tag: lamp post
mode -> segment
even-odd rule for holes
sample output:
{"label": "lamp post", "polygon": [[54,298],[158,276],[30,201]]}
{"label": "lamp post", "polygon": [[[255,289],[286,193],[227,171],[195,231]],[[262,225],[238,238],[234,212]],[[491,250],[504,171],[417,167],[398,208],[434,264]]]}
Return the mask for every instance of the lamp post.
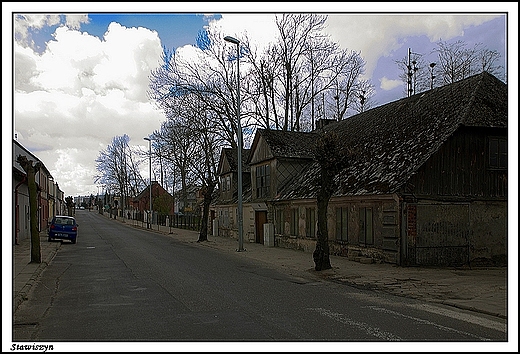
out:
{"label": "lamp post", "polygon": [[149,196],[150,200],[149,215],[149,219],[147,223],[147,228],[151,228],[152,216],[152,175],[151,156],[151,142],[152,138],[148,137],[144,137],[144,140],[147,140],[149,143],[149,173],[150,179]]}
{"label": "lamp post", "polygon": [[237,116],[237,133],[238,147],[237,151],[238,179],[238,232],[239,246],[237,251],[244,251],[243,244],[243,219],[242,190],[242,132],[240,116],[240,84],[239,67],[240,41],[235,38],[229,36],[225,36],[224,40],[231,43],[236,44],[237,48]]}

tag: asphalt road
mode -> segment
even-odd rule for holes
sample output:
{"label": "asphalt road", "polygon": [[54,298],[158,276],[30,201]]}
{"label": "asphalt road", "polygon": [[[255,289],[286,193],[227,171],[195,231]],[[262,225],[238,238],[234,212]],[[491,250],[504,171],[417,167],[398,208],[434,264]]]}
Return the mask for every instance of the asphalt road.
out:
{"label": "asphalt road", "polygon": [[55,258],[42,274],[29,299],[20,306],[14,316],[13,341],[77,342],[296,342],[426,342],[489,342],[507,340],[504,322],[484,315],[480,316],[415,300],[362,290],[347,286],[286,273],[251,260],[226,254],[214,249],[180,242],[169,236],[132,228],[110,221],[96,213],[77,213],[79,232],[77,244],[63,244]]}

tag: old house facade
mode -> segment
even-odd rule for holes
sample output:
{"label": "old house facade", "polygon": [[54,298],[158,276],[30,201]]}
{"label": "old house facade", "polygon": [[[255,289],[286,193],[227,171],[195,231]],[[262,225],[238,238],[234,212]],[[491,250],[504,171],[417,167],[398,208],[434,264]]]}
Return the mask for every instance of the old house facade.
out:
{"label": "old house facade", "polygon": [[328,216],[329,242],[332,254],[350,257],[371,257],[374,261],[406,265],[504,264],[507,259],[507,85],[488,73],[482,73],[461,81],[383,105],[338,122],[329,123],[311,133],[302,133],[259,129],[256,133],[247,162],[252,177],[248,205],[253,206],[249,220],[250,230],[254,230],[254,242],[261,242],[264,225],[273,225],[276,246],[312,251],[316,244],[316,195],[318,188],[319,166],[313,159],[314,142],[320,133],[334,131],[341,139],[343,148],[353,151],[347,165],[336,177],[336,189],[329,203]]}
{"label": "old house facade", "polygon": [[[453,265],[482,263],[505,264],[507,256],[507,86],[490,74],[483,73],[467,79],[375,108],[342,121],[324,126],[323,131],[334,131],[344,140],[344,148],[354,151],[347,166],[336,177],[337,188],[329,204],[329,239],[332,253],[352,257],[361,256],[370,257],[377,261],[406,265]],[[292,181],[270,202],[275,228],[277,244],[304,249],[314,248],[315,242],[309,227],[313,227],[315,200],[319,170],[315,162]]]}
{"label": "old house facade", "polygon": [[[14,245],[23,239],[30,238],[30,211],[29,194],[26,173],[17,161],[18,156],[26,156],[28,160],[33,160],[33,167],[36,162],[41,162],[37,157],[17,141],[13,140],[12,150],[13,172],[13,233]],[[37,222],[38,230],[41,231],[46,229],[50,220],[53,216],[63,212],[64,196],[57,183],[43,163],[40,168],[36,171],[35,180],[37,187]]]}
{"label": "old house facade", "polygon": [[[237,149],[223,148],[220,155],[218,168],[219,180],[218,190],[210,207],[211,221],[210,225],[212,234],[225,237],[233,237],[238,238],[238,168]],[[249,158],[250,149],[242,149],[242,176],[243,204],[242,203],[243,235],[245,240],[249,240],[254,239],[254,219],[252,220],[252,214],[254,218],[254,209],[250,202],[251,198],[251,185],[250,170],[249,166],[246,162]]]}

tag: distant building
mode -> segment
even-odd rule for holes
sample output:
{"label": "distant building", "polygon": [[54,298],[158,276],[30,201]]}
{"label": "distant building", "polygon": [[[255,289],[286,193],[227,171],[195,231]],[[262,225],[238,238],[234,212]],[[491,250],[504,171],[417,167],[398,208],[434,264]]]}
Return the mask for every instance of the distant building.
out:
{"label": "distant building", "polygon": [[[172,215],[174,212],[174,200],[173,196],[169,193],[156,181],[152,181],[152,207],[153,211],[161,214],[168,215]],[[142,212],[146,212],[150,210],[150,186],[146,186],[132,201],[132,204],[135,211]]]}
{"label": "distant building", "polygon": [[33,161],[33,165],[37,162],[41,162],[41,168],[36,172],[35,179],[37,187],[37,203],[38,207],[37,214],[38,231],[46,230],[51,218],[55,215],[64,213],[64,193],[60,189],[57,183],[43,163],[33,154],[16,140],[13,140],[12,158],[13,165],[13,243],[16,244],[23,239],[30,238],[30,211],[29,196],[26,173],[16,160],[19,155],[24,156]]}

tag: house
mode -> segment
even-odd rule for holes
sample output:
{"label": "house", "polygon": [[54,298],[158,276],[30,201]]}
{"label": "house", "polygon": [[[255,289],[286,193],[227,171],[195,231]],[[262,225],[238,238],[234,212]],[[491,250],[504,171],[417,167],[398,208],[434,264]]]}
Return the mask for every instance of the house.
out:
{"label": "house", "polygon": [[[219,186],[214,198],[210,207],[212,234],[227,237],[234,237],[238,238],[238,166],[237,149],[227,148],[223,148],[220,155],[218,167],[219,181]],[[249,166],[246,161],[248,160],[250,151],[249,149],[242,149],[242,175],[243,205],[243,235],[246,240],[254,239],[254,223],[251,222],[251,215],[255,213],[250,203],[251,191],[251,183]]]}
{"label": "house", "polygon": [[[283,187],[306,169],[313,160],[313,150],[316,134],[310,133],[258,129],[252,143],[250,157],[247,162],[250,166],[251,172],[252,189],[251,202],[258,206],[255,211],[255,232],[257,242],[263,243],[264,233],[264,224],[273,222],[274,214],[269,215],[269,202],[278,196]],[[289,233],[294,231],[295,224],[288,224],[288,230],[282,231]]]}
{"label": "house", "polygon": [[251,173],[251,196],[247,203],[255,206],[252,221],[256,241],[261,238],[263,224],[273,225],[275,246],[312,251],[316,244],[316,197],[318,189],[319,166],[313,159],[315,142],[321,131],[335,131],[343,143],[342,148],[354,151],[346,167],[336,176],[336,189],[329,203],[328,218],[330,253],[354,258],[362,256],[376,261],[407,265],[505,264],[507,258],[507,85],[486,72],[461,81],[380,106],[338,122],[322,121],[319,129],[309,133],[277,131],[259,129],[256,133],[247,162]]}
{"label": "house", "polygon": [[18,244],[19,241],[31,237],[30,232],[30,213],[29,194],[26,173],[17,161],[18,156],[26,156],[28,160],[33,160],[33,167],[36,162],[41,162],[41,167],[36,171],[35,180],[37,187],[37,203],[38,207],[37,216],[37,221],[38,231],[45,230],[53,216],[64,212],[64,195],[48,170],[40,160],[26,148],[17,141],[13,140],[12,158],[13,164],[13,232],[14,244]]}
{"label": "house", "polygon": [[201,206],[203,202],[202,187],[195,185],[188,185],[184,190],[182,189],[176,192],[177,205],[177,209],[181,212],[185,214],[195,214],[200,215],[201,211]]}
{"label": "house", "polygon": [[[341,138],[345,148],[355,151],[348,164],[336,177],[337,187],[329,204],[329,236],[331,253],[350,257],[365,256],[376,261],[407,265],[505,264],[507,257],[507,85],[487,72],[469,78],[381,106],[336,123],[325,125],[322,130],[334,130]],[[318,186],[316,180],[319,175],[318,163],[313,163],[270,200],[277,244],[310,249],[315,243],[309,228],[314,224],[313,210]]]}
{"label": "house", "polygon": [[[316,135],[311,133],[258,129],[256,133],[250,149],[244,149],[242,153],[243,159],[243,232],[245,241],[264,244],[264,224],[268,223],[268,206],[267,202],[277,195],[280,189],[284,184],[289,182],[313,161],[312,149]],[[218,225],[213,227],[219,236],[236,237],[238,233],[237,186],[237,174],[236,149],[223,149],[220,157],[218,170],[220,178],[219,196],[213,204],[212,209],[216,211],[212,218],[217,220]]]}
{"label": "house", "polygon": [[[173,215],[174,211],[174,203],[173,196],[169,193],[156,181],[152,181],[151,185],[152,199],[152,207],[153,211],[162,214],[169,215]],[[148,186],[132,200],[133,213],[141,213],[146,212],[150,210],[150,186]],[[133,218],[138,217],[134,215]]]}

